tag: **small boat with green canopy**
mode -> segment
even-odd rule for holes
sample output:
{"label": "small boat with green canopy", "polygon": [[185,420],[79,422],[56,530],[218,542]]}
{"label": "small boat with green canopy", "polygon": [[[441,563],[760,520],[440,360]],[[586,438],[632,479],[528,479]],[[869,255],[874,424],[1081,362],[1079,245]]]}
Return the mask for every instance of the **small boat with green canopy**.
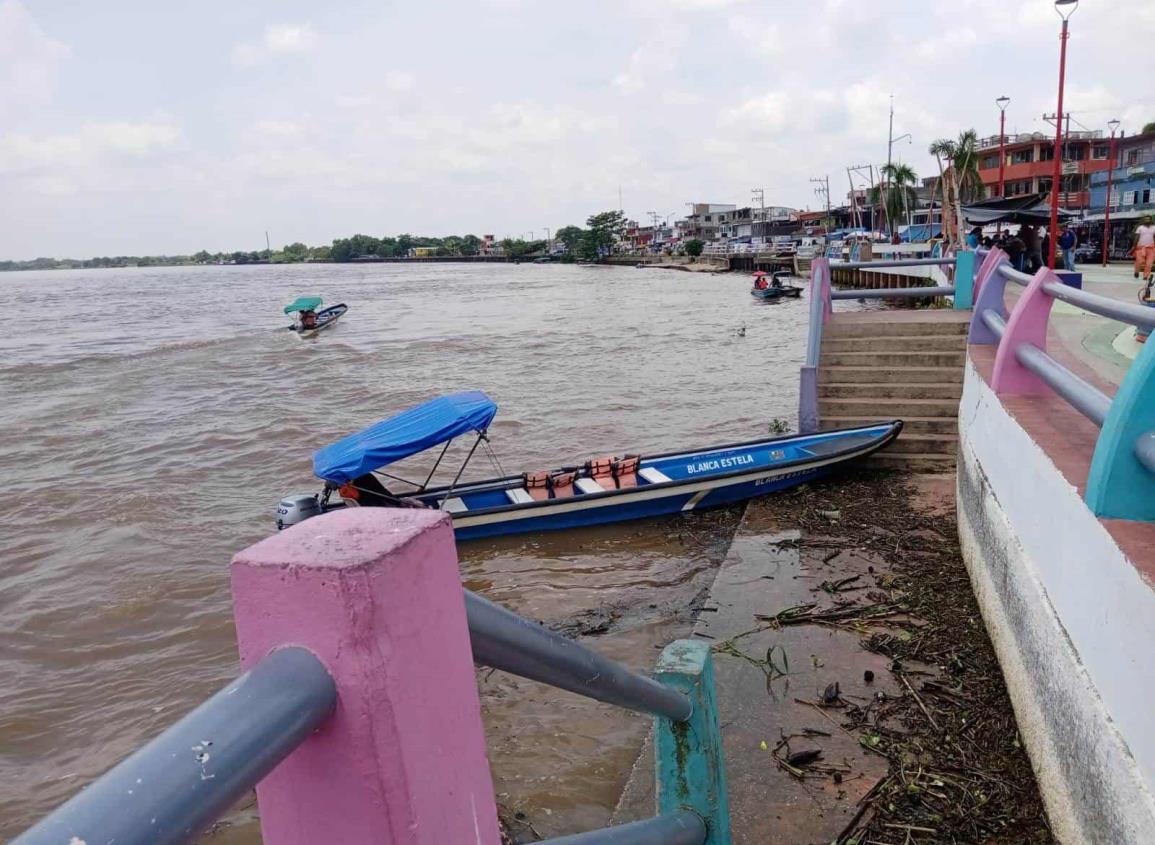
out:
{"label": "small boat with green canopy", "polygon": [[317,310],[323,303],[322,297],[316,296],[302,296],[283,308],[285,314],[297,314],[294,324],[288,327],[296,333],[299,339],[313,338],[322,331],[333,326],[336,322],[348,309],[347,304],[338,304],[322,310]]}

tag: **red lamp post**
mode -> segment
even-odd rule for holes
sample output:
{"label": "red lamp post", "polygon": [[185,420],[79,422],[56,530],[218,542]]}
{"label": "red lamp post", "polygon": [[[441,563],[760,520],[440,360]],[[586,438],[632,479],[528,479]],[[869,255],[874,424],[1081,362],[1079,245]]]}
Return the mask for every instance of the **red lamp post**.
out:
{"label": "red lamp post", "polygon": [[996,102],[1000,109],[1000,156],[999,179],[999,199],[1005,199],[1005,111],[1011,99],[1004,95],[997,99]]}
{"label": "red lamp post", "polygon": [[1066,56],[1069,19],[1077,9],[1079,0],[1055,0],[1055,8],[1062,20],[1058,100],[1058,106],[1056,116],[1056,137],[1054,149],[1054,159],[1051,216],[1049,231],[1050,235],[1050,247],[1047,265],[1053,270],[1056,265],[1056,252],[1058,236],[1058,214],[1060,198],[1060,187],[1062,170],[1063,110]]}
{"label": "red lamp post", "polygon": [[1112,202],[1113,172],[1115,167],[1116,145],[1116,132],[1120,124],[1116,118],[1107,123],[1110,129],[1109,162],[1106,199],[1105,200],[1105,214],[1102,253],[1102,266],[1107,268],[1109,259],[1110,221],[1110,215]]}

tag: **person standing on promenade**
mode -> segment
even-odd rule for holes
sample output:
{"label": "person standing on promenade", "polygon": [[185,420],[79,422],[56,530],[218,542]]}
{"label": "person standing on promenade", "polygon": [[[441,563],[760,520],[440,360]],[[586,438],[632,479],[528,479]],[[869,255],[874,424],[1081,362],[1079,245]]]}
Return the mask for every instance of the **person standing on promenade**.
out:
{"label": "person standing on promenade", "polygon": [[1018,237],[1023,243],[1025,251],[1025,271],[1034,274],[1043,265],[1042,254],[1042,248],[1037,229],[1032,225],[1022,225]]}
{"label": "person standing on promenade", "polygon": [[1075,268],[1075,258],[1074,251],[1078,241],[1077,237],[1072,228],[1068,225],[1064,229],[1058,240],[1058,245],[1062,252],[1064,266],[1066,270],[1074,272]]}
{"label": "person standing on promenade", "polygon": [[1141,276],[1150,282],[1152,278],[1152,269],[1155,262],[1155,227],[1152,216],[1148,215],[1142,219],[1141,224],[1137,227],[1133,236],[1133,248],[1135,257],[1134,276],[1138,280]]}

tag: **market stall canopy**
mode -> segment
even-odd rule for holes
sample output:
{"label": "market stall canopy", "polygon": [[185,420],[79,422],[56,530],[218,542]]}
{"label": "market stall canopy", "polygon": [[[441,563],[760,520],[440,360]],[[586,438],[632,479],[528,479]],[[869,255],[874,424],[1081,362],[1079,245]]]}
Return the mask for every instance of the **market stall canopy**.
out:
{"label": "market stall canopy", "polygon": [[[967,223],[973,225],[984,225],[994,223],[1005,223],[1025,225],[1035,225],[1049,223],[1051,216],[1049,194],[1039,193],[1018,197],[993,199],[962,207],[962,214]],[[1059,209],[1058,218],[1062,220],[1078,217],[1077,213]]]}
{"label": "market stall canopy", "polygon": [[284,307],[284,313],[288,314],[300,311],[314,310],[323,303],[322,297],[312,296],[299,297],[299,298],[291,304]]}
{"label": "market stall canopy", "polygon": [[498,406],[483,392],[471,391],[439,397],[382,421],[319,450],[314,454],[313,465],[315,476],[339,485],[472,431],[484,434],[496,414]]}

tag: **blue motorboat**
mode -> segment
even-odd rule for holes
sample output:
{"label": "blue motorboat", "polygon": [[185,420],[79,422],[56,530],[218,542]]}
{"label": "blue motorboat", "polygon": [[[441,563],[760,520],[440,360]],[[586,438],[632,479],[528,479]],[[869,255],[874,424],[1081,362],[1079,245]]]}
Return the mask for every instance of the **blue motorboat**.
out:
{"label": "blue motorboat", "polygon": [[[748,500],[809,482],[889,445],[903,430],[899,420],[840,430],[774,437],[646,456],[626,454],[595,457],[578,464],[478,481],[461,482],[466,466],[486,437],[498,407],[483,393],[476,391],[441,397],[366,428],[316,452],[313,472],[326,483],[321,494],[286,497],[278,508],[277,527],[283,528],[335,508],[354,506],[412,507],[438,509],[451,515],[458,540],[520,533],[575,528],[704,509]],[[405,480],[384,472],[384,467],[440,445],[440,455],[423,483]],[[461,435],[475,438],[467,456],[450,485],[428,486],[453,440]],[[410,489],[399,491],[388,488],[385,483],[404,482]]]}
{"label": "blue motorboat", "polygon": [[776,300],[784,298],[799,298],[802,292],[802,288],[784,284],[784,279],[790,276],[787,271],[779,271],[770,276],[761,270],[754,274],[754,281],[750,292],[754,297],[764,300]]}

